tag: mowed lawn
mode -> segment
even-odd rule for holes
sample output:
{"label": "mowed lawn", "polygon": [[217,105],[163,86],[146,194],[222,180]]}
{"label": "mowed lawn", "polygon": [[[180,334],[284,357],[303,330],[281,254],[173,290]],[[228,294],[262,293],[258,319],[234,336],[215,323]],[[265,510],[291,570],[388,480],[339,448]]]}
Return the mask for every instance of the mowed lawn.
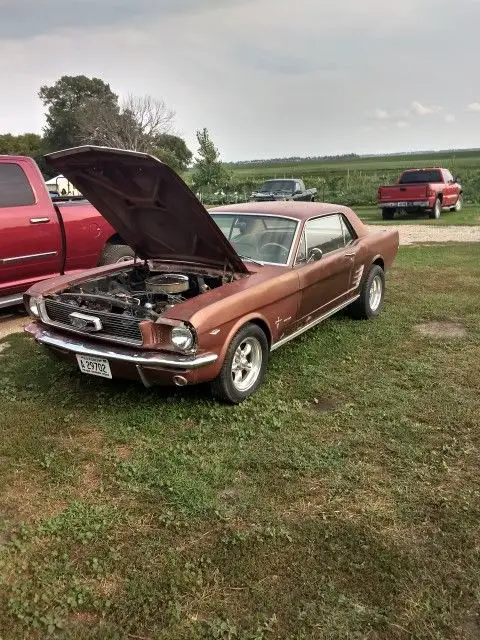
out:
{"label": "mowed lawn", "polygon": [[427,214],[414,214],[409,215],[397,213],[392,221],[386,221],[382,219],[381,210],[377,207],[353,207],[364,223],[369,224],[393,225],[398,224],[422,225],[437,226],[447,226],[451,225],[458,226],[475,226],[480,225],[480,205],[464,205],[462,212],[457,212],[443,211],[439,220],[430,219]]}
{"label": "mowed lawn", "polygon": [[[480,249],[478,245],[404,247],[388,277],[388,299],[382,316],[374,322],[357,322],[338,316],[273,354],[266,384],[251,400],[237,407],[214,404],[205,389],[144,390],[140,385],[89,379],[68,366],[56,363],[21,335],[1,342],[0,546],[0,637],[4,640],[29,638],[198,640],[416,639],[466,639],[480,638],[479,604],[480,592]],[[419,331],[425,323],[432,336]]]}

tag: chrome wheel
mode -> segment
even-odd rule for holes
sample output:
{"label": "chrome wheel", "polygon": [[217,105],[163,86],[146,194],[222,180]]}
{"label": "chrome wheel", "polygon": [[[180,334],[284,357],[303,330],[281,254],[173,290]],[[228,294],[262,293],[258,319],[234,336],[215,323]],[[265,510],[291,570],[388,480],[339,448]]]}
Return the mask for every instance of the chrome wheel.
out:
{"label": "chrome wheel", "polygon": [[369,296],[369,304],[371,311],[375,312],[379,307],[382,300],[383,290],[383,284],[382,279],[380,275],[376,275],[373,279],[370,287]]}
{"label": "chrome wheel", "polygon": [[440,217],[442,208],[440,200],[437,200],[435,204],[434,215],[435,219],[439,219]]}
{"label": "chrome wheel", "polygon": [[235,388],[239,391],[244,392],[251,388],[255,383],[261,371],[263,357],[261,343],[254,337],[246,337],[238,346],[233,357],[231,369],[232,381]]}
{"label": "chrome wheel", "polygon": [[462,209],[462,199],[460,195],[455,206],[454,210],[457,212],[461,211]]}

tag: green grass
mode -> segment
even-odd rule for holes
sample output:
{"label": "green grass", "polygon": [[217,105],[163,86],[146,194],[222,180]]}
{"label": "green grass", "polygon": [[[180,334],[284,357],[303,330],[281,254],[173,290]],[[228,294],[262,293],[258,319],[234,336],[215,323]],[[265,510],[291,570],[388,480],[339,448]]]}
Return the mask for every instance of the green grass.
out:
{"label": "green grass", "polygon": [[361,206],[353,208],[365,224],[379,224],[386,225],[397,224],[443,226],[447,226],[451,225],[456,226],[475,226],[480,225],[480,205],[465,205],[461,212],[457,212],[443,211],[439,220],[435,220],[429,219],[427,214],[406,215],[396,214],[392,221],[383,221],[379,207],[365,207]]}
{"label": "green grass", "polygon": [[[93,379],[52,360],[23,336],[11,336],[1,354],[0,535],[0,637],[4,640],[56,637],[83,640],[112,638],[257,640],[356,639],[469,639],[478,638],[480,489],[479,468],[480,314],[478,244],[403,248],[388,278],[388,297],[383,315],[375,322],[355,322],[339,315],[273,354],[266,383],[252,399],[236,408],[213,403],[205,389],[145,390],[138,385]],[[414,326],[430,321],[454,321],[467,329],[464,338],[423,337]]]}

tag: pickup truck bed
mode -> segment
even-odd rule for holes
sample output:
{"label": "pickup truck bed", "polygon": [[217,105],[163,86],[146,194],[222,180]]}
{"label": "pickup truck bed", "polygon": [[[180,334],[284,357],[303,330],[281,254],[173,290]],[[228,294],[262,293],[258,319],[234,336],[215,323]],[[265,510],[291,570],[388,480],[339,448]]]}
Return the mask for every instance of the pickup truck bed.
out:
{"label": "pickup truck bed", "polygon": [[116,258],[133,257],[133,251],[125,245],[114,229],[98,211],[85,200],[69,201],[52,201],[44,182],[43,177],[33,159],[25,157],[0,156],[0,308],[21,303],[23,293],[36,282],[63,274],[91,268],[111,262],[117,262]]}

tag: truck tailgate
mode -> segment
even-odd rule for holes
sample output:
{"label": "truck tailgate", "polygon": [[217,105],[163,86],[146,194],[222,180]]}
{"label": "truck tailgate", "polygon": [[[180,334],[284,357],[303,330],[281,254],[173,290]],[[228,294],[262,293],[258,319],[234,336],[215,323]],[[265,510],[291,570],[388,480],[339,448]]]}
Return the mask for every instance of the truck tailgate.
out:
{"label": "truck tailgate", "polygon": [[397,201],[410,201],[423,200],[428,197],[428,184],[413,184],[409,185],[397,185],[380,187],[379,192],[379,200],[384,202]]}

